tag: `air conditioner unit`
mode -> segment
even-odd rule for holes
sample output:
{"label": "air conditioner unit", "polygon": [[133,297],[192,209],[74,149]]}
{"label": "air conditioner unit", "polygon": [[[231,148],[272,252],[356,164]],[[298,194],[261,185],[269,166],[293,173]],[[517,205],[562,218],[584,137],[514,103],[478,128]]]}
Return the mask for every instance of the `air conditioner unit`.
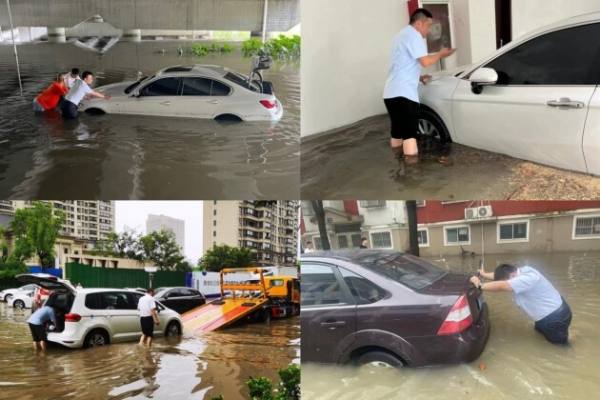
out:
{"label": "air conditioner unit", "polygon": [[488,206],[475,207],[471,208],[466,208],[465,211],[465,219],[467,220],[471,220],[484,218],[488,218],[493,216],[492,208],[489,204]]}

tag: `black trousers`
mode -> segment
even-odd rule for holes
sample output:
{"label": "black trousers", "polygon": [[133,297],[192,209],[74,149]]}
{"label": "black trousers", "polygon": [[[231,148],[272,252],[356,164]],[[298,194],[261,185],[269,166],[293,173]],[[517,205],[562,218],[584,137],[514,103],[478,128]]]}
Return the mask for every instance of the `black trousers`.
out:
{"label": "black trousers", "polygon": [[563,303],[558,309],[542,319],[535,322],[535,329],[544,335],[549,342],[556,344],[566,344],[568,341],[568,330],[572,319],[572,315],[570,307],[563,299]]}

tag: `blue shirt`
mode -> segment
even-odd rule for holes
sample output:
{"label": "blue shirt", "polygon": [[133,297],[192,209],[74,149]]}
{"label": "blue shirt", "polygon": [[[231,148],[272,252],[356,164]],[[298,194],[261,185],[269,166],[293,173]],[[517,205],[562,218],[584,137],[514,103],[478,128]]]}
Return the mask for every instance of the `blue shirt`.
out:
{"label": "blue shirt", "polygon": [[518,275],[514,278],[507,280],[514,292],[514,299],[516,303],[532,320],[537,321],[542,319],[558,309],[562,304],[562,299],[560,294],[544,276],[533,267],[525,266],[518,269]]}
{"label": "blue shirt", "polygon": [[56,318],[55,313],[53,308],[48,306],[44,306],[33,313],[27,321],[29,323],[35,325],[45,325],[48,321],[52,321],[56,326]]}
{"label": "blue shirt", "polygon": [[419,32],[412,26],[408,25],[394,37],[393,42],[390,68],[383,95],[384,99],[399,97],[404,97],[415,102],[419,102],[418,91],[418,87],[421,71],[421,66],[418,60],[428,54],[425,40]]}

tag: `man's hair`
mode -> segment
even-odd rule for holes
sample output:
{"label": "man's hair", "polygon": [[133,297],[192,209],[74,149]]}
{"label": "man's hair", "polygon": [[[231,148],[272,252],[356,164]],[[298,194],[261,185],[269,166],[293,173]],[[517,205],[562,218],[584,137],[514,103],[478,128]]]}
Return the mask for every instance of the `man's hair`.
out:
{"label": "man's hair", "polygon": [[427,10],[423,8],[418,8],[411,14],[410,19],[410,23],[411,25],[415,23],[416,21],[425,19],[429,18],[433,18],[433,16],[430,11]]}
{"label": "man's hair", "polygon": [[81,77],[84,81],[89,75],[93,76],[93,73],[89,71],[84,71],[82,75],[81,76]]}
{"label": "man's hair", "polygon": [[149,288],[145,291],[149,294],[154,294],[154,292],[155,292],[153,288]]}
{"label": "man's hair", "polygon": [[497,267],[496,268],[494,272],[494,280],[498,281],[499,280],[506,280],[508,279],[510,274],[516,272],[517,268],[513,265],[509,264],[502,264]]}
{"label": "man's hair", "polygon": [[80,71],[79,68],[74,68],[71,70],[71,74],[75,75],[79,75]]}

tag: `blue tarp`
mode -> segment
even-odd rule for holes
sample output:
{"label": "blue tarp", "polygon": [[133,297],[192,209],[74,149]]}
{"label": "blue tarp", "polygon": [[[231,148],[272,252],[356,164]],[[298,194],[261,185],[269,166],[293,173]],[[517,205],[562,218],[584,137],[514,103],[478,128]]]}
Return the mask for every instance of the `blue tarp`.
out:
{"label": "blue tarp", "polygon": [[62,269],[60,268],[45,268],[37,266],[31,266],[29,267],[28,268],[30,273],[45,273],[53,275],[57,277],[62,278]]}

